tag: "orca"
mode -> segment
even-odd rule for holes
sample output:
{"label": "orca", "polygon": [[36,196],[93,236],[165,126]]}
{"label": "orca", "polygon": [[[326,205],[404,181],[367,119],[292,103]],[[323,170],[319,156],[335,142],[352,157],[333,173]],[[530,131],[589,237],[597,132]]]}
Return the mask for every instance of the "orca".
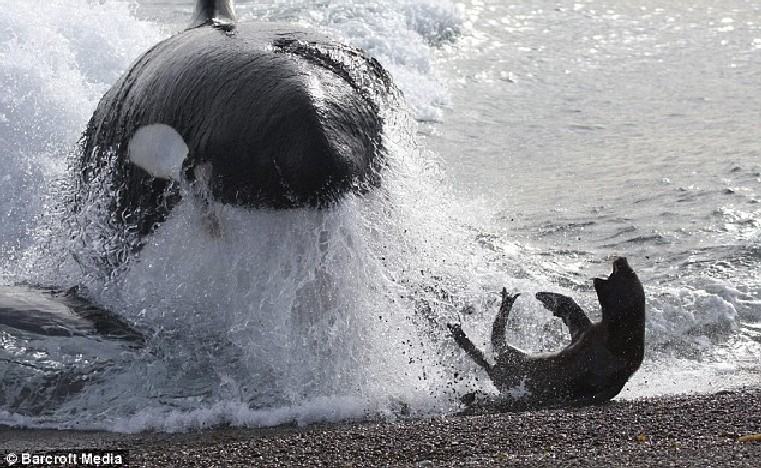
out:
{"label": "orca", "polygon": [[11,286],[0,286],[0,327],[19,333],[60,337],[87,336],[128,342],[137,348],[144,344],[145,338],[141,333],[115,314],[97,306],[80,294],[79,288],[73,287],[67,290],[22,284]]}
{"label": "orca", "polygon": [[328,207],[349,193],[364,194],[379,185],[384,161],[383,131],[388,122],[384,112],[399,105],[403,97],[381,64],[361,50],[344,44],[322,34],[283,24],[238,21],[232,0],[199,0],[189,28],[162,41],[143,54],[101,99],[81,138],[73,166],[75,180],[71,212],[77,215],[87,211],[88,196],[98,182],[108,188],[99,203],[108,208],[108,224],[142,238],[153,231],[187,193],[203,193],[209,200],[254,209],[286,209],[300,207]]}

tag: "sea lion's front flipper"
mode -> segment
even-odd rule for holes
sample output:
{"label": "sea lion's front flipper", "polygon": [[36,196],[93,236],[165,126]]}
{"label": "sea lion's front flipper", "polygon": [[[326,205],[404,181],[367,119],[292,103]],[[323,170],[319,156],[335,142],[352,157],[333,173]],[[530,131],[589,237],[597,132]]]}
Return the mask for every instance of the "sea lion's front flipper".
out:
{"label": "sea lion's front flipper", "polygon": [[494,350],[497,354],[501,354],[506,345],[506,340],[505,336],[506,332],[506,325],[510,312],[515,301],[520,295],[520,293],[513,294],[509,294],[504,286],[501,293],[502,299],[500,309],[493,323],[491,338],[491,343]]}
{"label": "sea lion's front flipper", "polygon": [[491,375],[492,367],[488,362],[483,354],[472,342],[465,334],[460,325],[455,323],[448,323],[447,325],[454,339],[461,348],[467,353],[469,357]]}
{"label": "sea lion's front flipper", "polygon": [[564,323],[568,328],[572,338],[572,344],[591,326],[591,322],[582,308],[571,298],[558,293],[546,292],[538,292],[535,297],[541,301],[544,307],[553,312],[554,315],[562,319]]}

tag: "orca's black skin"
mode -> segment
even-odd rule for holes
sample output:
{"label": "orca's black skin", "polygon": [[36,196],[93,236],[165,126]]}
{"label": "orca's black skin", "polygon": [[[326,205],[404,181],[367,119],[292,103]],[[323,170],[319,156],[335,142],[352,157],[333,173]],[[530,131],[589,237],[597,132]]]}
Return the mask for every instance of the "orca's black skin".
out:
{"label": "orca's black skin", "polygon": [[528,354],[505,343],[505,325],[513,304],[518,295],[510,295],[503,287],[501,307],[492,329],[492,344],[496,353],[495,365],[491,365],[464,333],[458,324],[448,324],[454,339],[476,363],[483,367],[497,388],[506,394],[521,387],[528,393],[521,399],[521,403],[555,404],[560,402],[579,403],[600,403],[611,399],[618,394],[631,376],[640,366],[644,356],[645,304],[644,290],[637,276],[622,256],[613,262],[613,273],[606,279],[594,278],[594,284],[602,311],[602,321],[593,324],[581,308],[572,299],[556,293],[540,292],[535,295],[546,308],[562,319],[572,335],[572,343],[557,353]]}
{"label": "orca's black skin", "polygon": [[380,115],[382,105],[401,96],[380,64],[360,50],[335,42],[323,35],[269,23],[234,23],[235,13],[231,0],[199,0],[193,24],[199,25],[169,38],[147,51],[103,97],[83,134],[78,170],[79,201],[103,171],[112,171],[112,223],[127,225],[142,237],[162,221],[180,197],[179,181],[154,176],[128,159],[129,142],[139,128],[153,124],[170,125],[182,138],[190,151],[183,164],[182,178],[191,183],[202,184],[214,200],[245,207],[285,208],[329,205],[350,191],[361,192],[378,184],[383,155],[381,140],[384,122]]}
{"label": "orca's black skin", "polygon": [[14,286],[0,287],[0,325],[33,334],[51,336],[92,335],[114,340],[125,340],[137,346],[143,345],[145,339],[141,333],[116,315],[95,305],[80,295],[77,287],[65,291],[58,289],[21,284]]}

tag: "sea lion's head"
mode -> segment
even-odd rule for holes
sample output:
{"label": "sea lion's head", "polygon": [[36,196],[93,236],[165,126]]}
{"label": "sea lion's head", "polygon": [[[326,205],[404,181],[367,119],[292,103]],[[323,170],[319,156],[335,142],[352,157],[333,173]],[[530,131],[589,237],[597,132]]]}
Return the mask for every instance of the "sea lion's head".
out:
{"label": "sea lion's head", "polygon": [[613,263],[613,271],[606,279],[594,278],[594,285],[602,310],[603,320],[614,320],[626,318],[635,318],[644,322],[645,299],[643,287],[636,274],[629,265],[625,257],[617,257]]}

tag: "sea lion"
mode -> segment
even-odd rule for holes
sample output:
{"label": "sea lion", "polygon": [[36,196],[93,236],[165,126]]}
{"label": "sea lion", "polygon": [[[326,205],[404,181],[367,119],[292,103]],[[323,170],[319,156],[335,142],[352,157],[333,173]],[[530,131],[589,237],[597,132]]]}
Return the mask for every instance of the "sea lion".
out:
{"label": "sea lion", "polygon": [[624,257],[618,257],[613,263],[613,271],[607,279],[594,278],[593,282],[602,311],[602,321],[593,324],[581,307],[570,298],[556,293],[540,292],[535,295],[546,308],[562,319],[571,334],[572,342],[560,352],[529,354],[505,343],[505,326],[510,311],[519,294],[510,295],[503,287],[501,307],[493,325],[491,340],[496,356],[494,365],[490,364],[482,352],[467,338],[459,324],[447,324],[457,344],[487,373],[502,395],[514,395],[519,388],[524,402],[549,403],[567,402],[597,403],[609,400],[619,393],[633,373],[640,367],[644,353],[645,317],[645,298],[642,284]]}
{"label": "sea lion", "polygon": [[[381,65],[362,51],[315,32],[277,23],[237,23],[232,0],[198,0],[191,27],[157,44],[141,56],[102,98],[83,135],[74,169],[73,217],[88,212],[95,203],[107,208],[107,224],[141,238],[153,231],[185,194],[203,192],[207,199],[248,208],[322,207],[333,204],[348,193],[363,193],[379,185],[384,153],[382,138],[385,123],[384,110],[397,108],[402,95]],[[93,223],[85,219],[83,230]],[[183,192],[182,186],[194,187]]]}

